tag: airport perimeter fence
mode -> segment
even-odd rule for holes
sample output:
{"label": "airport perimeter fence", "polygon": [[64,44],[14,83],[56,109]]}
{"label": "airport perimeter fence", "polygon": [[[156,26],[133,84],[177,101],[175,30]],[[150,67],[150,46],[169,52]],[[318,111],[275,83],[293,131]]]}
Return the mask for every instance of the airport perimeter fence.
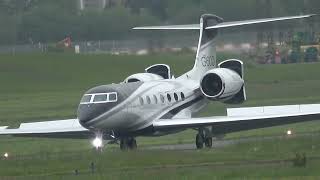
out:
{"label": "airport perimeter fence", "polygon": [[[95,54],[105,53],[112,54],[144,54],[152,52],[165,51],[175,51],[188,50],[195,51],[197,47],[198,41],[198,32],[194,32],[186,35],[157,36],[155,31],[155,35],[151,37],[133,39],[123,40],[112,40],[90,41],[72,41],[72,48],[69,52],[75,52],[75,46],[79,46],[79,53],[88,54],[86,53]],[[49,48],[57,45],[59,43],[47,43],[37,42],[32,44],[14,45],[0,45],[0,54],[7,54],[30,53],[45,53],[49,52],[53,48]],[[219,47],[223,47],[226,44],[234,43],[235,44],[251,44],[255,43],[256,39],[256,32],[244,32],[240,33],[236,32],[231,32],[225,33],[221,32],[217,39],[217,43]]]}
{"label": "airport perimeter fence", "polygon": [[[184,37],[182,38],[177,38],[171,39],[167,38],[161,39],[142,39],[120,40],[112,40],[90,41],[83,41],[79,42],[75,41],[72,42],[72,49],[70,49],[70,52],[75,52],[75,46],[79,46],[79,53],[85,53],[83,54],[92,53],[124,54],[143,54],[150,51],[157,51],[160,49],[174,49],[189,48],[196,47],[197,42],[195,37]],[[50,44],[38,42],[34,44],[14,45],[0,45],[0,54],[7,54],[30,53],[43,53],[50,52],[51,48],[49,47],[55,47],[58,43],[50,43]]]}

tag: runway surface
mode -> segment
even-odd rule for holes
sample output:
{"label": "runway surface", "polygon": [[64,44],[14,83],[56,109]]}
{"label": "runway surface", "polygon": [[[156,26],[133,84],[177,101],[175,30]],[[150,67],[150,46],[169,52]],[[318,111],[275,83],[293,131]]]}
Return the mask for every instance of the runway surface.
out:
{"label": "runway surface", "polygon": [[[218,148],[225,147],[230,145],[242,143],[247,142],[259,141],[263,140],[267,140],[278,139],[295,137],[312,136],[318,134],[316,133],[306,133],[302,134],[288,135],[276,136],[272,136],[256,137],[252,137],[233,139],[214,139],[213,142],[213,147],[211,148]],[[197,148],[196,147],[195,143],[191,143],[187,144],[182,144],[162,145],[158,145],[154,146],[142,147],[139,149],[148,150],[194,150]]]}

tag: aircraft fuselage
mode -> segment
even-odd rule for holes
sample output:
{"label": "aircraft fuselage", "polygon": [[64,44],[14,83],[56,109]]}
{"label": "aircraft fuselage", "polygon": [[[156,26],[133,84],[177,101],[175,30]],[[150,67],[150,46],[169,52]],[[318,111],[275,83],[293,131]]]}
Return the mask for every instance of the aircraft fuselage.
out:
{"label": "aircraft fuselage", "polygon": [[[78,111],[78,116],[80,124],[89,129],[98,130],[120,134],[127,134],[140,132],[144,132],[143,135],[162,135],[169,132],[145,131],[143,130],[152,128],[153,121],[158,119],[185,118],[190,118],[192,114],[199,112],[208,102],[202,95],[197,82],[190,80],[169,79],[167,80],[163,80],[144,82],[136,82],[104,85],[93,88],[86,92],[83,99],[87,99],[87,101],[82,101],[79,106]],[[111,95],[117,97],[114,99],[110,99]],[[106,99],[102,98],[106,95]]]}

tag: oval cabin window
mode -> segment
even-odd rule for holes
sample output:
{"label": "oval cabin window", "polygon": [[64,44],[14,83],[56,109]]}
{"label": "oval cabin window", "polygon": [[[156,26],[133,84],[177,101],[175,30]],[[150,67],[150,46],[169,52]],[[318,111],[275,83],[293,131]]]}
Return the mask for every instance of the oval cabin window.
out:
{"label": "oval cabin window", "polygon": [[151,100],[149,96],[146,96],[146,100],[148,104],[151,104]]}
{"label": "oval cabin window", "polygon": [[155,104],[159,103],[158,102],[157,96],[155,95],[153,95]]}
{"label": "oval cabin window", "polygon": [[183,92],[181,92],[180,96],[181,94],[181,100],[184,101],[185,100],[185,96]]}
{"label": "oval cabin window", "polygon": [[174,97],[175,101],[178,101],[178,96],[175,92],[174,94]]}
{"label": "oval cabin window", "polygon": [[164,103],[165,103],[165,99],[163,95],[161,93],[160,98],[161,102]]}
{"label": "oval cabin window", "polygon": [[167,95],[168,102],[171,102],[171,96],[172,95],[168,94]]}
{"label": "oval cabin window", "polygon": [[144,102],[142,97],[139,97],[140,104],[141,106],[145,103]]}

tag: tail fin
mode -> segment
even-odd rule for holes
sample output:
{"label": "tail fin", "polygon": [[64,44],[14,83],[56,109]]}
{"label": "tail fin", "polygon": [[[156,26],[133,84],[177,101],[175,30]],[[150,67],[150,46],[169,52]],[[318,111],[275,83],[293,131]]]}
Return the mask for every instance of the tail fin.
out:
{"label": "tail fin", "polygon": [[195,62],[193,69],[185,74],[192,79],[199,80],[205,72],[216,67],[216,52],[214,44],[214,39],[217,35],[219,29],[207,29],[205,28],[215,26],[223,22],[223,19],[215,15],[205,14],[201,16],[199,24],[179,25],[157,26],[136,27],[132,29],[139,30],[200,30],[199,40],[198,44],[196,57]]}
{"label": "tail fin", "polygon": [[297,16],[292,16],[275,18],[271,18],[250,20],[229,22],[223,22],[223,19],[215,15],[207,14],[203,14],[200,19],[200,24],[179,25],[163,26],[156,26],[136,27],[132,29],[145,30],[200,30],[200,34],[197,52],[195,62],[193,69],[185,74],[186,77],[196,80],[200,80],[200,79],[205,72],[216,67],[216,52],[214,44],[214,39],[217,35],[218,29],[239,26],[254,24],[271,22],[287,20],[307,18],[314,16],[314,14]]}
{"label": "tail fin", "polygon": [[200,21],[200,31],[196,57],[194,66],[192,70],[187,73],[188,75],[191,79],[200,80],[200,79],[205,72],[216,67],[216,57],[215,40],[214,40],[218,33],[218,29],[206,29],[207,27],[214,26],[218,24],[223,22],[223,19],[215,15],[205,14],[201,16]]}

